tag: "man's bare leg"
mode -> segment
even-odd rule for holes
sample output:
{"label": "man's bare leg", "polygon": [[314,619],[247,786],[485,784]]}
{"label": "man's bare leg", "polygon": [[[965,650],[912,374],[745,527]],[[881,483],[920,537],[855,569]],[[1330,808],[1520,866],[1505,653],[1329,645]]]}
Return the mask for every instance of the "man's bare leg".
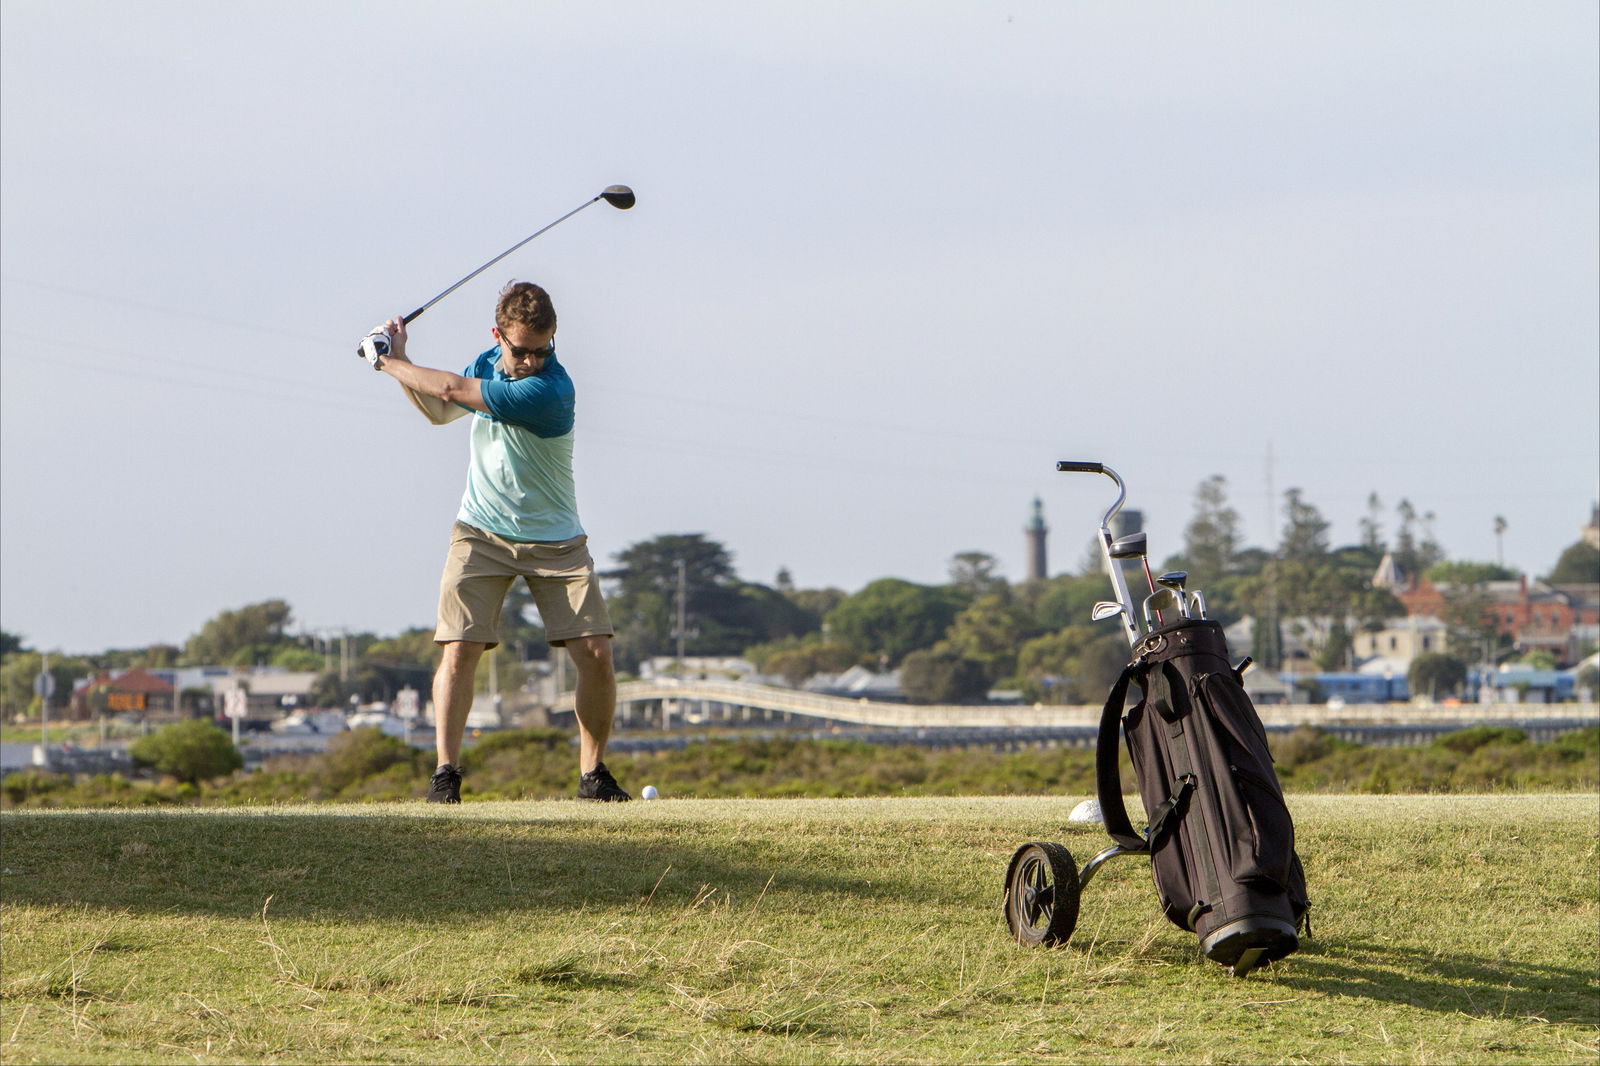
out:
{"label": "man's bare leg", "polygon": [[456,641],[443,644],[442,659],[432,684],[436,723],[436,741],[438,764],[459,767],[461,749],[466,723],[474,697],[476,667],[487,645],[479,642]]}
{"label": "man's bare leg", "polygon": [[575,706],[580,742],[580,773],[589,773],[602,761],[611,729],[616,703],[616,685],[612,656],[612,639],[608,636],[590,636],[570,639],[566,643],[566,648],[577,672]]}

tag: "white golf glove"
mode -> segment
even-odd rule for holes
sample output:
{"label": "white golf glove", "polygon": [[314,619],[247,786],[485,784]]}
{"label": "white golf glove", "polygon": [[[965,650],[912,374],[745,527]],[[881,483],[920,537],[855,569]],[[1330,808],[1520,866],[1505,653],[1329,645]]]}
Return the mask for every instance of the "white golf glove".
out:
{"label": "white golf glove", "polygon": [[358,353],[370,363],[375,370],[381,370],[384,356],[390,352],[391,338],[387,331],[381,328],[376,328],[363,338],[359,348]]}

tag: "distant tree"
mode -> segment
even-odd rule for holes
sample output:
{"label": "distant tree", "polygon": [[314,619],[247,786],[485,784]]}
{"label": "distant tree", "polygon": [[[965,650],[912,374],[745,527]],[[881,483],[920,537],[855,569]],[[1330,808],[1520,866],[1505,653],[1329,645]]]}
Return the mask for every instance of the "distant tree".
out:
{"label": "distant tree", "polygon": [[1329,546],[1328,532],[1331,525],[1316,507],[1306,502],[1301,489],[1291,488],[1284,493],[1284,510],[1285,522],[1279,554],[1285,561],[1302,563],[1316,561],[1327,553]]}
{"label": "distant tree", "polygon": [[1426,578],[1435,585],[1480,585],[1490,581],[1516,580],[1518,573],[1499,564],[1459,560],[1455,561],[1443,561],[1435,564],[1426,571]]}
{"label": "distant tree", "polygon": [[900,684],[908,699],[915,703],[964,703],[980,701],[988,692],[989,678],[983,664],[966,658],[946,645],[931,649],[915,650],[906,655],[900,669]]}
{"label": "distant tree", "polygon": [[1239,513],[1227,503],[1226,478],[1220,475],[1214,475],[1201,483],[1195,493],[1195,512],[1185,530],[1184,559],[1190,572],[1198,580],[1210,581],[1232,572],[1241,541]]}
{"label": "distant tree", "polygon": [[1437,540],[1434,531],[1435,514],[1431,511],[1424,514],[1422,518],[1422,539],[1418,546],[1418,557],[1416,561],[1417,572],[1424,572],[1446,559],[1446,553]]}
{"label": "distant tree", "polygon": [[829,612],[825,619],[830,635],[870,654],[886,657],[896,663],[911,651],[929,648],[941,638],[963,605],[963,597],[949,587],[924,586],[895,578],[883,578],[870,583]]}
{"label": "distant tree", "polygon": [[191,720],[165,726],[137,740],[129,747],[129,754],[137,764],[151,766],[159,772],[189,783],[212,779],[232,772],[243,765],[243,760],[228,734],[206,720]]}
{"label": "distant tree", "polygon": [[1585,541],[1578,541],[1564,550],[1554,568],[1545,579],[1550,584],[1579,584],[1600,582],[1600,550]]}
{"label": "distant tree", "polygon": [[1361,546],[1380,558],[1387,548],[1382,535],[1381,519],[1382,507],[1380,498],[1376,492],[1371,492],[1367,502],[1368,513],[1359,523],[1361,534]]}
{"label": "distant tree", "polygon": [[1031,617],[1030,634],[1054,633],[1071,626],[1081,625],[1089,621],[1094,603],[1112,597],[1111,586],[1103,573],[1097,571],[1083,576],[1058,576],[1023,586],[1018,591],[1019,600]]}
{"label": "distant tree", "polygon": [[744,652],[761,673],[779,675],[792,687],[797,687],[807,679],[819,673],[838,673],[856,664],[860,657],[856,649],[843,642],[824,639],[820,634],[813,633],[803,637],[791,637],[750,647]]}
{"label": "distant tree", "polygon": [[1396,506],[1396,512],[1399,519],[1392,553],[1396,563],[1408,577],[1414,577],[1423,573],[1422,568],[1418,565],[1419,561],[1414,525],[1416,520],[1416,512],[1409,500],[1402,498]]}
{"label": "distant tree", "polygon": [[186,644],[181,662],[186,665],[206,665],[221,664],[252,665],[258,660],[268,660],[276,647],[285,640],[285,629],[291,618],[290,606],[283,600],[270,600],[233,610],[225,610],[209,621]]}
{"label": "distant tree", "polygon": [[1503,567],[1504,563],[1503,542],[1503,535],[1510,526],[1504,516],[1496,515],[1493,521],[1493,530],[1496,540],[1497,564]]}
{"label": "distant tree", "polygon": [[774,580],[774,587],[779,591],[787,595],[795,590],[795,586],[792,575],[787,566],[779,568]]}
{"label": "distant tree", "polygon": [[1452,588],[1442,608],[1440,619],[1446,626],[1448,645],[1456,650],[1458,655],[1479,658],[1487,662],[1496,662],[1509,647],[1509,638],[1500,632],[1498,623],[1490,609],[1492,601],[1487,591],[1480,585],[1465,585]]}
{"label": "distant tree", "polygon": [[1001,591],[1007,587],[1006,579],[997,573],[999,562],[992,554],[976,551],[961,552],[952,557],[949,567],[950,584],[959,591],[974,598]]}
{"label": "distant tree", "polygon": [[290,644],[283,644],[274,649],[268,661],[268,665],[298,672],[314,672],[323,668],[324,657],[311,649]]}
{"label": "distant tree", "polygon": [[1129,646],[1117,627],[1102,628],[1089,625],[1076,625],[1026,641],[1019,650],[1016,675],[1026,698],[1032,702],[1060,704],[1092,704],[1102,702],[1129,657]]}
{"label": "distant tree", "polygon": [[819,589],[805,589],[779,590],[797,606],[820,621],[846,598],[847,594],[840,589],[830,587]]}
{"label": "distant tree", "polygon": [[992,592],[978,597],[954,618],[940,646],[946,646],[964,660],[980,663],[991,683],[1012,674],[1016,666],[1018,649],[1026,638],[1032,636],[1030,620],[1025,611],[1007,594]]}
{"label": "distant tree", "polygon": [[26,650],[23,642],[25,638],[20,635],[0,630],[0,655],[8,655]]}

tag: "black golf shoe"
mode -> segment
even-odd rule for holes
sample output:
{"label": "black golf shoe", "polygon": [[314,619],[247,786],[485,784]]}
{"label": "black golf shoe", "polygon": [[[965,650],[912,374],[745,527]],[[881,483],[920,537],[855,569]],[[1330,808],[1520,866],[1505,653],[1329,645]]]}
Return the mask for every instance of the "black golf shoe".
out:
{"label": "black golf shoe", "polygon": [[439,767],[430,779],[426,802],[433,803],[461,803],[460,790],[463,774],[456,768],[448,763]]}
{"label": "black golf shoe", "polygon": [[602,762],[592,771],[581,775],[577,795],[578,800],[587,800],[609,802],[626,802],[632,799],[631,795],[621,788]]}

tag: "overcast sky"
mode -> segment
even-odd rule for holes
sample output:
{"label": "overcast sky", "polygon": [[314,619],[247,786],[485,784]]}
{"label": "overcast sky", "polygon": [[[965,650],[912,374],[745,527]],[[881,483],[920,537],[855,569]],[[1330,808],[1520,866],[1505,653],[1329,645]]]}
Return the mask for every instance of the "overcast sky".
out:
{"label": "overcast sky", "polygon": [[856,589],[882,575],[940,583],[955,552],[990,551],[1020,580],[1031,499],[1044,498],[1054,572],[1077,568],[1111,486],[1053,472],[1057,458],[1100,458],[1123,473],[1159,556],[1178,550],[1199,481],[1224,474],[1252,544],[1276,541],[1275,495],[1296,486],[1353,542],[1370,493],[1435,514],[1435,534],[1452,557],[1493,561],[1500,514],[1506,563],[1542,575],[1577,536],[1600,489],[1596,4],[1572,3],[578,3],[102,2],[7,0],[0,8],[0,625],[40,648],[78,651],[184,640],[221,609],[283,597],[301,625],[393,632],[432,623],[438,575],[465,478],[466,423],[432,428],[352,351],[370,325],[411,308],[612,182],[637,189],[633,212],[593,206],[457,291],[412,327],[413,358],[457,371],[488,344],[495,290],[513,275],[546,284],[561,314],[560,353],[577,384],[579,507],[598,560],[659,533],[702,532],[727,546],[746,580]]}

